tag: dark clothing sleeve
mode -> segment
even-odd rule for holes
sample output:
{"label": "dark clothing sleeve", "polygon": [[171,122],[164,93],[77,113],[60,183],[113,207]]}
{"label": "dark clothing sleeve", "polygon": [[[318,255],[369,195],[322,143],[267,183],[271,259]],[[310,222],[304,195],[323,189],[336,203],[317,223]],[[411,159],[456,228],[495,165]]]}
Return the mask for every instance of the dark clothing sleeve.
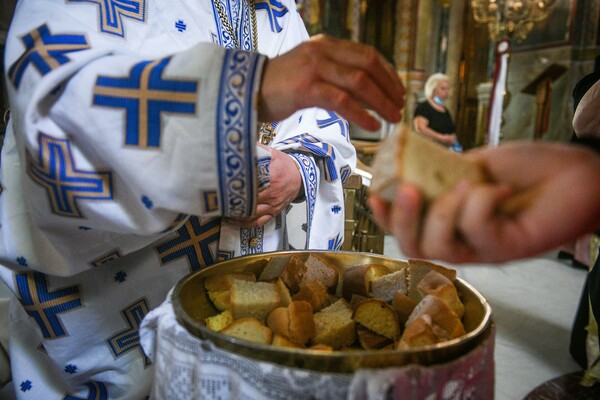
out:
{"label": "dark clothing sleeve", "polygon": [[585,370],[588,363],[587,357],[586,340],[588,333],[586,329],[590,321],[590,303],[593,318],[600,323],[600,257],[598,257],[590,273],[589,273],[583,289],[576,315],[574,321],[571,335],[569,351],[574,360]]}
{"label": "dark clothing sleeve", "polygon": [[[600,322],[600,255],[596,260],[594,265],[585,282],[576,315],[574,320],[569,349],[573,358],[583,369],[587,369],[588,359],[587,361],[586,339],[588,333],[586,329],[589,323],[590,313],[590,303],[592,310],[592,315],[596,322]],[[581,99],[585,94],[600,78],[600,56],[596,56],[596,64],[594,72],[581,79],[575,86],[573,92],[574,110],[576,110]],[[600,155],[600,138],[587,136],[583,137],[578,137],[574,132],[571,138],[571,143],[578,145],[582,145],[592,149]]]}

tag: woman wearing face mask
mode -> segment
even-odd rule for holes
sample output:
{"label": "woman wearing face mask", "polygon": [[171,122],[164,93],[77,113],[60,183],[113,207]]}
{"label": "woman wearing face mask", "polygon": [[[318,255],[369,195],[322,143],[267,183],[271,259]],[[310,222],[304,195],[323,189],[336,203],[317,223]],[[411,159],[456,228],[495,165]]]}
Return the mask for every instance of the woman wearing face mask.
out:
{"label": "woman wearing face mask", "polygon": [[419,133],[456,151],[462,151],[461,147],[456,135],[456,127],[450,114],[444,103],[448,96],[449,92],[449,77],[442,73],[435,73],[429,77],[425,84],[425,92],[426,100],[418,104],[415,110],[413,119],[414,129]]}

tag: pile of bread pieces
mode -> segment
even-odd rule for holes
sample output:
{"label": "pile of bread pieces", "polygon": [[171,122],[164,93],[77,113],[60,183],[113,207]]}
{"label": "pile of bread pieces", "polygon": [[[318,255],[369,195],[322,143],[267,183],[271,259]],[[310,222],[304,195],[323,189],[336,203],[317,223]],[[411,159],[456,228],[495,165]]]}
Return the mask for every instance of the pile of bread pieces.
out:
{"label": "pile of bread pieces", "polygon": [[465,308],[455,284],[457,271],[423,260],[399,261],[392,266],[375,263],[347,266],[342,271],[317,252],[272,256],[258,277],[250,272],[230,272],[206,277],[204,286],[218,313],[205,320],[206,326],[212,330],[255,343],[303,349],[336,350],[405,350],[434,344],[459,337],[466,333],[462,321]]}

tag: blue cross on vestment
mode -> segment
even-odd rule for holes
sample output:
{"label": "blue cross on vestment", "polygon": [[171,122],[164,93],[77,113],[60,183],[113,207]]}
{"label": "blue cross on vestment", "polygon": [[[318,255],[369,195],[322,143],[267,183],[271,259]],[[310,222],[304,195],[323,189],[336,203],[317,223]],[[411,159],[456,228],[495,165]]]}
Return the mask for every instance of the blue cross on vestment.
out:
{"label": "blue cross on vestment", "polygon": [[65,396],[62,400],[108,400],[108,392],[107,388],[105,384],[101,382],[90,381],[83,384],[89,391],[88,396],[84,398],[75,396],[70,394]]}
{"label": "blue cross on vestment", "polygon": [[168,112],[173,113],[194,114],[196,110],[197,96],[197,81],[174,80],[164,79],[163,74],[172,57],[168,57],[159,60],[143,61],[133,66],[128,77],[122,77],[99,76],[96,81],[92,104],[114,108],[122,108],[126,110],[125,144],[141,148],[155,148],[160,146],[161,122],[161,114]]}
{"label": "blue cross on vestment", "polygon": [[149,311],[148,305],[146,299],[140,299],[135,303],[121,311],[122,316],[129,327],[119,332],[106,340],[106,342],[115,357],[119,357],[126,353],[137,349],[143,354],[145,366],[152,364],[150,360],[144,353],[140,343],[139,328],[142,320]]}
{"label": "blue cross on vestment", "polygon": [[350,166],[348,165],[346,165],[340,168],[340,176],[342,184],[344,184],[352,174],[352,170]]}
{"label": "blue cross on vestment", "polygon": [[82,306],[79,290],[77,286],[67,287],[50,292],[48,289],[47,278],[44,274],[37,272],[16,274],[15,279],[16,287],[19,300],[28,315],[32,317],[39,325],[44,338],[58,338],[67,335],[66,331],[58,317],[58,314],[76,309]]}
{"label": "blue cross on vestment", "polygon": [[341,249],[343,242],[342,237],[338,233],[334,238],[330,238],[328,241],[328,250],[332,250],[336,251]]}
{"label": "blue cross on vestment", "polygon": [[271,30],[273,32],[279,33],[283,28],[279,24],[278,19],[284,16],[288,11],[288,10],[283,4],[276,0],[255,0],[255,10],[266,10],[270,24]]}
{"label": "blue cross on vestment", "polygon": [[146,0],[67,0],[68,3],[92,3],[97,5],[99,10],[99,27],[102,32],[124,37],[123,17],[139,21],[145,22],[147,17],[147,11]]}
{"label": "blue cross on vestment", "polygon": [[324,170],[325,178],[328,182],[332,182],[338,179],[338,175],[335,164],[336,157],[334,148],[329,144],[324,142],[320,143],[318,139],[312,135],[305,133],[293,137],[281,142],[282,145],[296,143],[300,144],[299,150],[302,151],[307,152],[323,159],[325,166]]}
{"label": "blue cross on vestment", "polygon": [[27,172],[32,179],[45,188],[48,194],[52,211],[61,216],[82,218],[82,215],[77,204],[77,199],[104,200],[111,200],[113,197],[111,172],[103,171],[83,171],[76,168],[69,140],[56,138],[40,133],[38,137],[39,148],[37,161],[32,154],[27,153]]}
{"label": "blue cross on vestment", "polygon": [[160,260],[163,265],[180,258],[186,257],[192,271],[195,271],[205,266],[213,264],[216,260],[209,247],[213,243],[219,240],[221,218],[211,218],[203,224],[197,216],[191,216],[181,228],[177,232],[177,237],[169,240],[156,247]]}
{"label": "blue cross on vestment", "polygon": [[21,41],[25,46],[25,52],[8,68],[8,78],[15,88],[19,88],[23,75],[29,64],[33,65],[42,76],[61,65],[65,64],[71,60],[65,54],[84,50],[90,48],[85,35],[67,34],[59,34],[55,35],[51,34],[47,25],[44,24],[21,37]]}
{"label": "blue cross on vestment", "polygon": [[343,137],[345,137],[348,142],[350,140],[349,131],[349,125],[347,121],[343,119],[338,115],[334,112],[328,110],[329,118],[321,119],[317,119],[317,126],[320,128],[324,128],[329,126],[338,125],[341,133]]}

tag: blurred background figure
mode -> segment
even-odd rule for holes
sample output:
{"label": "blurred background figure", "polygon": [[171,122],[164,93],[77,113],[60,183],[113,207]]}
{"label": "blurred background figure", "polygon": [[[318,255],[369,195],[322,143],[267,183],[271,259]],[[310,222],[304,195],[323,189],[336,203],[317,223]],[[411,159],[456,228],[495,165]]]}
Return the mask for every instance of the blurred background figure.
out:
{"label": "blurred background figure", "polygon": [[448,76],[442,73],[435,73],[429,77],[425,84],[424,90],[426,99],[418,104],[415,110],[413,119],[414,129],[419,133],[456,151],[462,151],[462,147],[457,138],[456,131],[456,126],[449,111],[445,106],[445,102],[448,97],[450,89],[450,80]]}

